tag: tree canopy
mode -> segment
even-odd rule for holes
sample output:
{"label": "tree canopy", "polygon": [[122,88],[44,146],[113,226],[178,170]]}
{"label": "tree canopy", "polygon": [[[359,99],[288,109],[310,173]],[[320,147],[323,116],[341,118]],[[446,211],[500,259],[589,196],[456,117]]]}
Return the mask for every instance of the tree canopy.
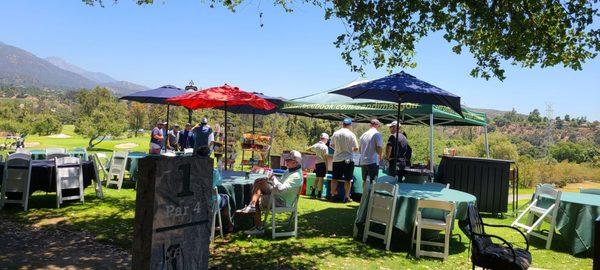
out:
{"label": "tree canopy", "polygon": [[[372,64],[377,68],[383,67],[388,69],[414,67],[415,46],[421,38],[435,32],[442,32],[444,39],[452,46],[452,51],[459,54],[466,48],[474,58],[476,63],[474,68],[470,71],[471,76],[488,79],[494,76],[501,80],[505,78],[503,65],[511,64],[529,68],[537,66],[546,67],[560,65],[579,71],[585,61],[594,58],[600,50],[600,30],[594,22],[600,15],[598,8],[598,0],[581,0],[571,1],[551,0],[547,1],[531,0],[509,1],[489,0],[479,1],[441,0],[419,0],[409,1],[387,0],[302,0],[301,2],[314,5],[323,9],[325,19],[339,18],[346,25],[346,33],[340,34],[334,42],[335,46],[342,49],[341,56],[353,71],[363,72],[367,65]],[[245,0],[210,0],[210,6],[221,5],[234,11]],[[281,6],[287,11],[292,11],[291,0],[273,0],[273,4]],[[85,4],[102,6],[104,0],[82,0]],[[153,4],[154,0],[134,0],[138,5]]]}

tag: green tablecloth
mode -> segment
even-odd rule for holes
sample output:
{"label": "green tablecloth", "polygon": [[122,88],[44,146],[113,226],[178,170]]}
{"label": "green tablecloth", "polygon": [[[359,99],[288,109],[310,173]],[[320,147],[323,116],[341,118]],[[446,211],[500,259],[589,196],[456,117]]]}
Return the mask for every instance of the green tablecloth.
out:
{"label": "green tablecloth", "polygon": [[[407,234],[411,235],[416,215],[416,208],[418,199],[426,199],[453,202],[456,204],[456,219],[463,220],[467,218],[467,207],[468,203],[475,202],[477,197],[467,193],[451,189],[419,184],[414,184],[400,183],[398,192],[396,195],[397,201],[396,203],[394,227]],[[358,209],[356,223],[362,225],[366,219],[368,194],[364,194],[360,205]],[[443,212],[426,209],[422,212],[424,217],[433,218],[438,218],[443,217]]]}
{"label": "green tablecloth", "polygon": [[[571,249],[571,253],[575,255],[593,249],[593,238],[594,220],[600,217],[600,195],[569,192],[562,192],[557,218],[556,229],[561,233],[562,238]],[[550,200],[545,200],[541,203],[551,203]]]}
{"label": "green tablecloth", "polygon": [[221,183],[217,184],[218,192],[229,196],[229,201],[232,211],[242,209],[245,205],[249,203],[252,195],[252,186],[255,180],[261,177],[265,177],[265,174],[250,174],[247,180],[244,172],[236,172],[226,171],[222,172]]}
{"label": "green tablecloth", "polygon": [[149,155],[150,154],[139,152],[133,152],[128,154],[128,158],[126,168],[129,171],[131,179],[135,181],[136,175],[137,175],[138,163],[139,159],[143,158]]}

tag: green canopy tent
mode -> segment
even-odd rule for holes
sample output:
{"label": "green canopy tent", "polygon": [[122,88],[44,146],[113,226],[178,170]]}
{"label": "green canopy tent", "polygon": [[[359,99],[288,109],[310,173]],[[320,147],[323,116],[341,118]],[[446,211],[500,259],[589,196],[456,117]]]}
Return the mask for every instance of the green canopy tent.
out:
{"label": "green canopy tent", "polygon": [[[366,99],[354,99],[340,95],[327,93],[328,91],[286,101],[282,106],[280,112],[288,114],[311,117],[330,120],[340,121],[345,118],[351,118],[356,122],[368,123],[371,118],[377,118],[383,122],[391,122],[395,120],[397,111],[397,103],[385,102]],[[487,118],[485,113],[477,112],[462,107],[464,118],[449,108],[444,106],[436,105],[427,105],[407,103],[403,103],[400,109],[402,114],[403,124],[414,125],[430,125],[430,160],[433,160],[434,155],[433,148],[433,129],[434,125],[448,126],[480,126],[484,127],[486,155],[489,157],[489,150],[487,138]]]}

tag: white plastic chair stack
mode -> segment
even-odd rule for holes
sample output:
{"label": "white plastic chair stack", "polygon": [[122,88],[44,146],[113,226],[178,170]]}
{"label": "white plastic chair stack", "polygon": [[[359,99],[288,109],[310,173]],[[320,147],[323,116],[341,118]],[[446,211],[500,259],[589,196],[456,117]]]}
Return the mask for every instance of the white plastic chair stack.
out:
{"label": "white plastic chair stack", "polygon": [[100,176],[99,165],[102,169],[103,173],[103,177],[106,177],[108,173],[104,168],[103,164],[101,162],[96,154],[94,154],[89,156],[88,155],[88,159],[93,165],[95,176],[94,180],[95,184],[95,188],[96,196],[100,198],[104,198],[103,193],[102,186],[102,182]]}
{"label": "white plastic chair stack", "polygon": [[[267,211],[265,211],[265,224],[268,219],[269,213],[271,214],[271,224],[272,238],[274,239],[278,237],[297,237],[298,227],[298,215],[297,208],[301,187],[288,192],[295,192],[296,196],[294,202],[290,206],[278,207],[277,208],[275,200],[277,195],[274,194],[266,196],[269,197]],[[283,231],[277,232],[276,215],[278,213],[292,213],[287,223],[287,227],[293,224],[293,231]]]}
{"label": "white plastic chair stack", "polygon": [[[20,153],[15,153],[10,155],[9,155],[5,164],[1,190],[0,195],[0,210],[7,203],[17,203],[22,205],[25,211],[27,211],[28,207],[29,190],[31,174],[31,158],[30,154]],[[8,199],[7,193],[21,193],[21,199]]]}
{"label": "white plastic chair stack", "polygon": [[219,229],[221,238],[223,238],[223,227],[221,217],[221,212],[219,206],[219,200],[220,200],[217,187],[213,187],[213,196],[212,212],[213,216],[211,230],[210,242],[214,241],[214,237],[216,228],[216,222],[218,219],[219,225]]}
{"label": "white plastic chair stack", "polygon": [[69,155],[65,153],[53,153],[51,154],[46,154],[46,159],[49,160],[53,160],[59,158],[69,157]]}
{"label": "white plastic chair stack", "polygon": [[126,168],[127,160],[128,156],[128,152],[114,152],[112,157],[110,166],[107,179],[107,187],[112,184],[115,184],[119,190],[121,189]]}
{"label": "white plastic chair stack", "polygon": [[[398,186],[394,184],[384,183],[374,183],[370,191],[364,230],[363,235],[363,242],[366,242],[369,236],[375,237],[383,240],[387,250],[389,250],[391,239],[396,201],[396,194]],[[371,222],[375,222],[386,226],[384,235],[374,232],[370,231],[370,226]],[[388,194],[381,193],[383,192]]]}
{"label": "white plastic chair stack", "polygon": [[[61,158],[56,158],[55,161],[56,186],[57,198],[57,208],[59,208],[63,201],[70,200],[79,200],[83,203],[84,202],[83,183],[83,171],[81,163],[79,158],[73,157],[63,157]],[[63,197],[63,189],[77,189],[79,190],[78,194],[70,196]]]}
{"label": "white plastic chair stack", "polygon": [[[555,229],[558,210],[560,204],[561,192],[548,185],[538,185],[537,187],[532,201],[529,205],[513,222],[511,226],[524,229],[526,234],[546,240],[546,249],[550,249]],[[541,226],[544,221],[550,222],[550,228],[547,236],[534,231],[537,228]],[[542,198],[553,202],[547,206],[541,202]],[[524,224],[521,219],[526,216],[528,217]]]}
{"label": "white plastic chair stack", "polygon": [[[413,229],[413,233],[411,247],[416,243],[416,257],[420,258],[421,255],[425,256],[441,258],[445,260],[448,256],[449,252],[449,242],[451,235],[451,230],[454,218],[455,206],[453,203],[449,202],[429,200],[419,200],[417,206],[417,210],[415,222]],[[441,231],[444,231],[444,243],[439,242],[427,241],[421,240],[422,229]],[[422,209],[436,209],[446,212],[445,219],[443,220],[424,218],[422,215]],[[421,245],[425,245],[443,247],[445,251],[441,252],[427,251],[421,250]]]}
{"label": "white plastic chair stack", "polygon": [[46,148],[45,151],[46,159],[51,159],[47,157],[49,156],[47,155],[58,154],[67,154],[66,149],[64,148]]}

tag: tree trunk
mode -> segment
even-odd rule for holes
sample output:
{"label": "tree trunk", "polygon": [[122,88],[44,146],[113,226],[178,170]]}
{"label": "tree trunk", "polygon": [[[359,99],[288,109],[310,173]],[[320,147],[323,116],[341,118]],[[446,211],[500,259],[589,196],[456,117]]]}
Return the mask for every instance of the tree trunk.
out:
{"label": "tree trunk", "polygon": [[95,143],[92,142],[99,137],[101,136],[97,135],[95,136],[94,136],[89,140],[87,150],[91,150],[97,145],[103,141],[106,137],[107,136],[102,136],[102,139]]}

